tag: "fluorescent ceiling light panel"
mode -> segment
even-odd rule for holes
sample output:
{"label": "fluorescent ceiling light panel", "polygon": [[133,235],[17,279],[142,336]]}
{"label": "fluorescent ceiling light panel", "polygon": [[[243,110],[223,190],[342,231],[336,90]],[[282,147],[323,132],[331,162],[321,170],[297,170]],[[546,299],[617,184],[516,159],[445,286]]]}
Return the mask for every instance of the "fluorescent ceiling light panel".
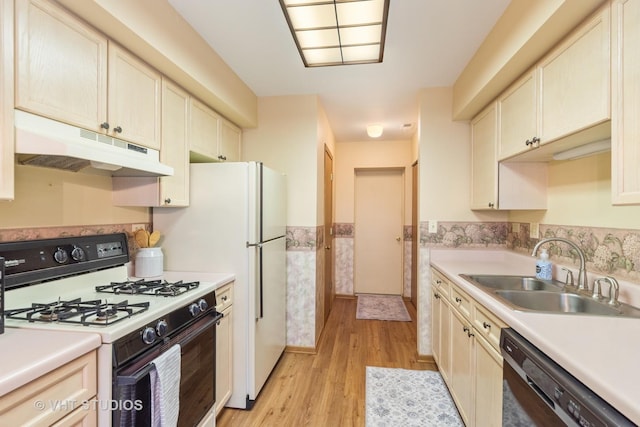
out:
{"label": "fluorescent ceiling light panel", "polygon": [[389,0],[279,0],[299,52],[306,67],[372,63],[382,63],[389,5]]}

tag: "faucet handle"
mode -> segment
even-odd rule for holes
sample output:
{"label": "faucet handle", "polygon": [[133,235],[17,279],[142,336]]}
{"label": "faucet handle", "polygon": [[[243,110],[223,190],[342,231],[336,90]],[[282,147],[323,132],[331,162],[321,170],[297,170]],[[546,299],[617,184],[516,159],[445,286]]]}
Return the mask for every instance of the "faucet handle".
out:
{"label": "faucet handle", "polygon": [[562,266],[561,270],[566,272],[565,285],[566,286],[575,286],[573,272],[567,268],[563,267]]}
{"label": "faucet handle", "polygon": [[609,292],[609,300],[608,304],[616,306],[620,305],[619,300],[618,302],[619,292],[619,284],[615,278],[610,276],[608,276],[603,279],[610,283]]}
{"label": "faucet handle", "polygon": [[593,288],[592,298],[593,298],[597,300],[602,300],[603,298],[602,294],[601,293],[601,281],[605,281],[605,278],[599,278],[594,281]]}

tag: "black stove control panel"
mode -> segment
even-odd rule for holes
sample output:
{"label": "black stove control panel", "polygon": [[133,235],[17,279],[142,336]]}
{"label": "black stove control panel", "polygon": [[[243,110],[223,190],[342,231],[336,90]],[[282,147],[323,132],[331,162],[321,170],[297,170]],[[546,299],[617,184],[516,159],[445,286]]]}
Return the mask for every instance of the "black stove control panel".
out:
{"label": "black stove control panel", "polygon": [[0,257],[5,257],[6,289],[10,288],[48,281],[79,273],[83,273],[124,264],[129,261],[128,241],[125,233],[70,237],[0,243]]}

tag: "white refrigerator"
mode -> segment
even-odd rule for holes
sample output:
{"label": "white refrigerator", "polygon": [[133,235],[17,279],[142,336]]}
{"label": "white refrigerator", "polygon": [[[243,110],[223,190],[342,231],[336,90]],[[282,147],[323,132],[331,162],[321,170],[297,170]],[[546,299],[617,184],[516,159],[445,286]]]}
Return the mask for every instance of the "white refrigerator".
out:
{"label": "white refrigerator", "polygon": [[233,370],[232,395],[226,406],[235,408],[250,409],[282,353],[286,343],[286,255],[285,251],[286,205],[286,179],[284,175],[268,168],[257,162],[240,162],[236,163],[199,163],[190,165],[190,206],[182,208],[153,208],[153,228],[164,236],[160,242],[164,256],[164,268],[171,271],[226,272],[235,273],[233,312]]}

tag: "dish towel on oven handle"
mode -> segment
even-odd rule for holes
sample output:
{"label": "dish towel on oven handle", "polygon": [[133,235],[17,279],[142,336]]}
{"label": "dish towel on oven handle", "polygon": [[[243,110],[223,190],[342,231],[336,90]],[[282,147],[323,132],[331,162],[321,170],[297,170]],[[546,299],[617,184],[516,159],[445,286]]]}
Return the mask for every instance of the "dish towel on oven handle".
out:
{"label": "dish towel on oven handle", "polygon": [[173,427],[177,426],[179,411],[180,374],[181,370],[181,350],[180,345],[175,345],[152,361],[153,367],[150,372],[151,398],[151,405],[152,427]]}

